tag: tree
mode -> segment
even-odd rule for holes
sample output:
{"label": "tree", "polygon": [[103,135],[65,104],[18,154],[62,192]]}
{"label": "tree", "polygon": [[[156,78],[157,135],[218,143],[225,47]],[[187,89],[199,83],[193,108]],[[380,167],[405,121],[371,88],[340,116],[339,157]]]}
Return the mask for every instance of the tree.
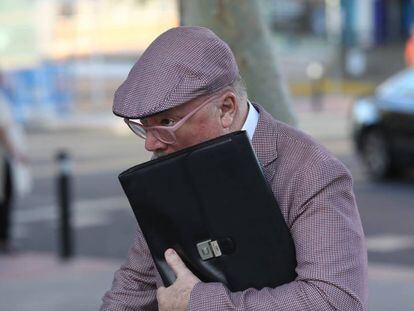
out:
{"label": "tree", "polygon": [[249,97],[252,101],[256,101],[262,105],[277,119],[292,125],[297,123],[291,106],[291,102],[286,84],[280,73],[269,30],[265,22],[261,1],[243,0],[180,0],[180,16],[182,25],[203,26],[210,28],[225,41],[229,44],[235,55],[241,73],[246,83]]}

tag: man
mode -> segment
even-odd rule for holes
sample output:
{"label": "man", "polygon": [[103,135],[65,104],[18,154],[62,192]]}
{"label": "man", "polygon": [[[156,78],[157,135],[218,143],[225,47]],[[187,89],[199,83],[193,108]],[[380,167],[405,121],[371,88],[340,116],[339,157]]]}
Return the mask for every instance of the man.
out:
{"label": "man", "polygon": [[[169,153],[236,130],[246,129],[267,181],[270,185],[294,240],[297,258],[297,278],[292,282],[275,288],[249,289],[242,292],[230,292],[222,283],[204,283],[191,273],[173,250],[166,250],[165,258],[177,275],[175,283],[166,289],[163,285],[139,228],[126,263],[116,272],[112,288],[104,297],[101,310],[325,310],[367,310],[367,259],[362,228],[352,189],[352,180],[346,168],[323,148],[303,133],[274,119],[260,105],[249,103],[233,54],[227,45],[208,29],[200,27],[177,27],[163,33],[152,43],[133,67],[126,80],[115,93],[113,110],[116,115],[123,117],[133,131],[145,140],[145,148],[158,156]],[[175,202],[179,209],[180,202]]]}
{"label": "man", "polygon": [[14,250],[10,243],[11,221],[11,217],[13,205],[13,200],[17,194],[18,186],[17,179],[15,175],[17,168],[28,163],[24,148],[23,135],[23,131],[14,120],[8,103],[5,94],[5,88],[2,73],[0,70],[0,253],[8,253]]}

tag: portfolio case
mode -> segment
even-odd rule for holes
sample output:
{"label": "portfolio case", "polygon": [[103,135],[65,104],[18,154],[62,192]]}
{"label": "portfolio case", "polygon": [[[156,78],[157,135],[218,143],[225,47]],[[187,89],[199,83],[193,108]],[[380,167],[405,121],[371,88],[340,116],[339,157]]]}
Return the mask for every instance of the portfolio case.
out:
{"label": "portfolio case", "polygon": [[232,291],[238,291],[250,288],[274,287],[294,280],[296,263],[294,243],[274,196],[265,179],[247,135],[244,131],[238,131],[133,167],[119,175],[119,179],[146,240],[156,266],[166,286],[174,283],[175,275],[164,260],[164,251],[169,248],[175,249],[190,270],[204,282],[222,282]]}

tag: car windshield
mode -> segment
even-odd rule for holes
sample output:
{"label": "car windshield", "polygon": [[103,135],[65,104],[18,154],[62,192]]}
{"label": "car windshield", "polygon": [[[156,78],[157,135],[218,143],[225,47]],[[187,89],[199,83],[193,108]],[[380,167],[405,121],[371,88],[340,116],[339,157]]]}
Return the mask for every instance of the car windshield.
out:
{"label": "car windshield", "polygon": [[381,98],[395,101],[396,100],[409,100],[414,106],[414,69],[408,69],[394,76],[387,80],[382,84],[378,88],[377,95]]}

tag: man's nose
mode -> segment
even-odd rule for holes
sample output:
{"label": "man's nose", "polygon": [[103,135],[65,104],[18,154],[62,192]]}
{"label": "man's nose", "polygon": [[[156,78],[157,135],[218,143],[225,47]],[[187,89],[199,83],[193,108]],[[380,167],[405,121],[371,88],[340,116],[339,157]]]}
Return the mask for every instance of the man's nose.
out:
{"label": "man's nose", "polygon": [[152,131],[148,131],[146,136],[145,143],[145,149],[150,152],[162,151],[166,149],[168,147],[167,144],[164,143],[155,137]]}

